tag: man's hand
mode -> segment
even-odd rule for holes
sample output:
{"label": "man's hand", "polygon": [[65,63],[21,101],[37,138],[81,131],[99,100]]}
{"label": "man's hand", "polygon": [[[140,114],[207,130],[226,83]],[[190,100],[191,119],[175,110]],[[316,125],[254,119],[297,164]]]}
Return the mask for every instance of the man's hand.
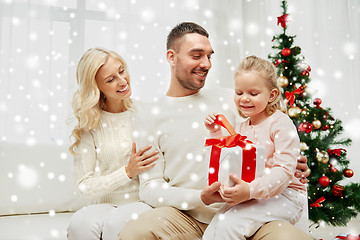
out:
{"label": "man's hand", "polygon": [[221,197],[218,191],[220,188],[221,184],[219,182],[215,182],[209,186],[206,186],[201,193],[201,200],[207,205],[218,202],[224,202],[224,201]]}
{"label": "man's hand", "polygon": [[308,183],[310,181],[306,178],[310,175],[310,170],[307,164],[307,157],[305,156],[300,155],[298,158],[298,160],[296,168],[295,177],[300,178],[300,182],[301,182],[304,184]]}
{"label": "man's hand", "polygon": [[250,199],[250,189],[248,184],[244,181],[232,174],[230,174],[230,179],[235,182],[235,186],[231,187],[225,186],[225,185],[220,187],[220,194],[223,199],[227,204],[231,205],[235,205],[241,203]]}

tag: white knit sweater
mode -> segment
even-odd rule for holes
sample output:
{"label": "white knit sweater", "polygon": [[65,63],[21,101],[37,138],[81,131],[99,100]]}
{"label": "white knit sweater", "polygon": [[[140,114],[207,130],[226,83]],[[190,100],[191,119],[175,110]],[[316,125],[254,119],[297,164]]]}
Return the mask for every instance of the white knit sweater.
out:
{"label": "white knit sweater", "polygon": [[80,196],[94,203],[108,203],[116,205],[121,205],[127,203],[133,202],[138,200],[138,178],[129,179],[125,171],[125,167],[128,163],[132,145],[132,135],[134,111],[128,110],[121,113],[112,113],[101,111],[101,120],[99,125],[94,131],[87,131],[82,134],[80,144],[75,152],[79,153],[74,156],[74,169],[75,183]]}

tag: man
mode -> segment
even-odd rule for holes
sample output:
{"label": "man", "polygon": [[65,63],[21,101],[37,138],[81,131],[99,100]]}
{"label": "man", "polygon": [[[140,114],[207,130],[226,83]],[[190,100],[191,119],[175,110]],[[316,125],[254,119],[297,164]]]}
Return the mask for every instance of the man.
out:
{"label": "man", "polygon": [[[208,113],[214,112],[224,114],[232,125],[235,125],[236,117],[233,100],[233,90],[225,89],[203,89],[208,72],[211,67],[211,57],[214,52],[209,41],[207,31],[195,23],[180,23],[169,33],[167,40],[167,59],[171,68],[171,81],[167,94],[140,114],[145,115],[139,119],[146,119],[143,124],[147,126],[148,131],[143,139],[153,140],[155,146],[160,150],[159,159],[154,167],[140,176],[140,189],[139,194],[141,199],[155,208],[141,215],[135,220],[130,222],[124,227],[119,235],[119,239],[127,240],[136,239],[201,239],[204,231],[223,201],[218,192],[220,186],[218,182],[206,187],[206,179],[208,163],[204,156],[204,143],[208,133],[202,123]],[[286,222],[274,221],[263,226],[251,239],[255,240],[262,239],[280,240],[285,239],[310,239],[300,230]]]}

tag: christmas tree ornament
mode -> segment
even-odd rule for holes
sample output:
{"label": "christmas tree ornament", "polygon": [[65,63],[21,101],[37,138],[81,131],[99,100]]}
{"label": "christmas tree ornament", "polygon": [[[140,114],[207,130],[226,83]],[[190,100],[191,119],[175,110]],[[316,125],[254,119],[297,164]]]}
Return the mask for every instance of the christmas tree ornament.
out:
{"label": "christmas tree ornament", "polygon": [[318,179],[320,180],[318,181],[320,185],[324,188],[328,186],[330,183],[330,179],[326,176],[322,176]]}
{"label": "christmas tree ornament", "polygon": [[289,83],[288,78],[287,78],[284,76],[280,76],[277,80],[278,87],[279,86],[283,88],[287,87]]}
{"label": "christmas tree ornament", "polygon": [[297,118],[301,112],[301,109],[299,107],[295,106],[291,107],[288,109],[288,115],[292,118]]}
{"label": "christmas tree ornament", "polygon": [[304,76],[309,76],[310,74],[311,69],[310,66],[307,65],[305,69],[302,71],[301,75]]}
{"label": "christmas tree ornament", "polygon": [[337,170],[331,163],[329,169],[331,172],[335,172],[333,173],[337,172]]}
{"label": "christmas tree ornament", "polygon": [[320,121],[316,119],[312,122],[312,124],[314,129],[319,129],[321,126],[321,121]]}
{"label": "christmas tree ornament", "polygon": [[304,142],[300,142],[299,148],[301,151],[305,151],[309,149],[308,145]]}
{"label": "christmas tree ornament", "polygon": [[316,158],[318,162],[327,163],[329,160],[329,156],[327,152],[325,151],[317,151],[316,156]]}
{"label": "christmas tree ornament", "polygon": [[322,101],[320,98],[315,98],[313,102],[313,104],[314,104],[316,108],[320,108],[320,103],[321,105]]}
{"label": "christmas tree ornament", "polygon": [[348,178],[351,178],[354,174],[353,170],[349,169],[344,169],[343,172],[344,176]]}
{"label": "christmas tree ornament", "polygon": [[320,204],[326,200],[323,196],[321,197],[314,202],[315,203],[310,204],[310,207],[321,207],[324,205]]}
{"label": "christmas tree ornament", "polygon": [[322,127],[322,130],[328,130],[329,129],[329,125],[326,125]]}
{"label": "christmas tree ornament", "polygon": [[301,52],[301,48],[297,46],[296,46],[292,48],[291,49],[291,53],[295,56],[300,54]]}
{"label": "christmas tree ornament", "polygon": [[330,157],[334,157],[336,156],[340,157],[342,153],[345,153],[346,151],[346,149],[340,148],[338,149],[328,149],[327,151]]}
{"label": "christmas tree ornament", "polygon": [[332,191],[333,195],[335,196],[342,197],[343,195],[343,193],[344,187],[340,185],[334,185]]}
{"label": "christmas tree ornament", "polygon": [[311,123],[307,122],[303,122],[299,125],[298,129],[300,132],[304,132],[309,133],[312,131],[313,127]]}
{"label": "christmas tree ornament", "polygon": [[306,117],[307,116],[309,115],[309,110],[307,108],[303,108],[301,112],[302,115]]}
{"label": "christmas tree ornament", "polygon": [[281,54],[285,57],[289,56],[291,53],[291,49],[287,48],[283,48],[281,52]]}
{"label": "christmas tree ornament", "polygon": [[288,105],[291,106],[292,106],[295,100],[295,94],[301,95],[304,91],[306,89],[302,86],[298,87],[297,88],[295,83],[295,85],[296,89],[295,90],[291,92],[287,91],[285,93],[285,98],[287,102]]}
{"label": "christmas tree ornament", "polygon": [[288,14],[284,14],[281,16],[276,18],[278,19],[277,24],[277,25],[282,24],[280,25],[284,28],[286,28],[286,22],[289,22],[288,18]]}

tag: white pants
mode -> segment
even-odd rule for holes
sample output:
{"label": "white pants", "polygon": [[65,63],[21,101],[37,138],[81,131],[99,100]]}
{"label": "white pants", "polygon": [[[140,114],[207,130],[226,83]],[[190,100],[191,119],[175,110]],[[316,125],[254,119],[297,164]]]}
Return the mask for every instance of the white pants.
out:
{"label": "white pants", "polygon": [[268,199],[251,200],[234,206],[230,206],[226,204],[220,209],[214,217],[205,231],[203,238],[205,240],[223,240],[236,239],[245,240],[245,237],[250,237],[265,223],[275,220],[286,220],[293,224],[299,220],[306,198],[303,194],[291,189],[285,189],[281,194],[275,197]]}
{"label": "white pants", "polygon": [[115,206],[110,204],[99,204],[86,206],[75,212],[71,218],[67,234],[68,240],[97,240],[101,239],[106,240],[117,240],[119,233],[123,227],[129,220],[138,218],[137,216],[146,211],[147,211],[153,208],[142,202],[136,202],[132,203],[119,206]]}

